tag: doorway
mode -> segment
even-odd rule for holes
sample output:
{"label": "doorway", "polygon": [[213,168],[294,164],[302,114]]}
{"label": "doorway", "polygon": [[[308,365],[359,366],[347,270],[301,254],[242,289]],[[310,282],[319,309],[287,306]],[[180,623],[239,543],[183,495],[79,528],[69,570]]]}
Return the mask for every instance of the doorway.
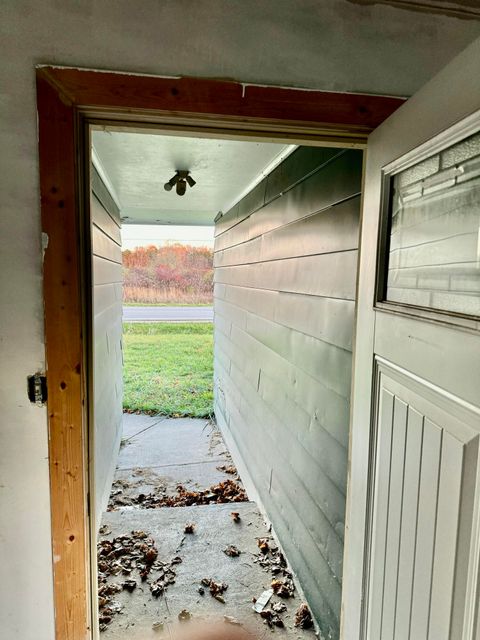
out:
{"label": "doorway", "polygon": [[[75,161],[75,145],[89,137],[89,126],[115,120],[140,126],[147,121],[161,123],[167,130],[181,125],[209,137],[212,133],[221,138],[247,137],[343,148],[364,146],[367,133],[403,102],[394,98],[313,92],[307,94],[288,89],[249,87],[227,82],[147,78],[69,69],[45,68],[38,71],[38,81],[43,228],[49,239],[49,250],[45,260],[45,295],[47,354],[49,365],[49,416],[51,433],[50,450],[52,493],[52,523],[54,544],[57,635],[62,638],[83,636],[88,629],[88,574],[89,560],[86,534],[88,486],[83,472],[86,468],[85,431],[86,419],[87,361],[83,339],[88,323],[88,291],[85,287],[85,252],[78,251],[89,234],[88,220],[83,219],[81,201],[89,198],[89,190],[82,192],[75,186],[84,182],[89,167]],[[127,90],[129,84],[136,87],[133,92]]]}
{"label": "doorway", "polygon": [[[91,214],[93,315],[92,326],[93,397],[91,418],[92,484],[95,488],[95,537],[91,545],[98,550],[99,629],[108,637],[152,633],[152,629],[171,625],[179,615],[214,618],[222,615],[263,633],[264,625],[298,634],[317,623],[324,634],[338,638],[345,508],[349,402],[362,160],[362,151],[264,142],[163,135],[161,130],[129,130],[111,126],[92,129],[93,152]],[[177,222],[215,223],[215,404],[209,412],[209,420],[191,420],[199,407],[176,404],[184,387],[170,387],[166,370],[160,366],[170,352],[169,342],[191,325],[144,322],[148,307],[121,326],[121,239],[133,224],[171,225]],[[134,262],[130,253],[125,256],[140,283],[136,295],[151,300],[148,282],[160,274],[157,292],[180,274],[161,261],[151,240]],[[173,193],[167,178],[188,171],[194,183],[183,196]],[[131,350],[136,350],[136,404],[132,405]],[[138,415],[121,413],[122,361],[124,365],[124,407]],[[171,365],[181,371],[183,352],[176,342],[177,355]],[[253,613],[251,601],[264,596],[270,601]],[[206,328],[204,323],[195,330],[197,346]],[[191,370],[200,357],[198,352],[189,359]],[[234,457],[233,462],[222,436],[226,437]],[[155,558],[148,564],[140,549]],[[170,401],[154,405],[165,394]]]}

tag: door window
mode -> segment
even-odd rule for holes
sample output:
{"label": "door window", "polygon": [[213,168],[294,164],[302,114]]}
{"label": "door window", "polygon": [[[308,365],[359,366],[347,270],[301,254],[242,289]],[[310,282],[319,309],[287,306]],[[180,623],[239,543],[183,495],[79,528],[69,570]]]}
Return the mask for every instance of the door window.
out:
{"label": "door window", "polygon": [[387,258],[380,299],[389,302],[466,315],[480,316],[480,131],[386,177],[389,212],[384,254]]}

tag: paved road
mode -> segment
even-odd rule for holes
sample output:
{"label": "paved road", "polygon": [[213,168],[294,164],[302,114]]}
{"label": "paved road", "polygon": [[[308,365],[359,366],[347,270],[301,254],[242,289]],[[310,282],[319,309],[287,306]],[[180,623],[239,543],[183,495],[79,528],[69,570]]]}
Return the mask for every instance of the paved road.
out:
{"label": "paved road", "polygon": [[206,322],[213,322],[213,307],[209,306],[198,307],[154,306],[123,306],[123,321],[152,322],[158,321],[169,322],[195,322],[199,321]]}

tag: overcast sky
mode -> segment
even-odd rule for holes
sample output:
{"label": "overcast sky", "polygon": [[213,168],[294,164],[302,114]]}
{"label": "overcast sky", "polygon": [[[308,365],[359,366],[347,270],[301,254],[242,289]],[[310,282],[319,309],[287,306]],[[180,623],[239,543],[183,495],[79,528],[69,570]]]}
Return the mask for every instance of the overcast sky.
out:
{"label": "overcast sky", "polygon": [[135,247],[153,245],[161,246],[167,243],[176,243],[189,244],[195,246],[204,246],[213,247],[214,231],[214,227],[186,226],[168,225],[131,225],[123,224],[121,230],[123,249],[134,249]]}

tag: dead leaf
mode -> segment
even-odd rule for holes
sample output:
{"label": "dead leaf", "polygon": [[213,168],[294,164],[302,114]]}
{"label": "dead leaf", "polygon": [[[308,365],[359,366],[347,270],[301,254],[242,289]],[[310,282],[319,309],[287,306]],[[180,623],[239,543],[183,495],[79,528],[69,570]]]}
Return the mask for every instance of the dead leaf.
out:
{"label": "dead leaf", "polygon": [[123,589],[129,591],[127,592],[131,593],[134,591],[137,586],[137,582],[135,580],[129,579],[122,583],[122,585]]}
{"label": "dead leaf", "polygon": [[275,594],[282,598],[288,598],[293,597],[295,588],[293,582],[290,578],[283,580],[272,580],[271,586]]}
{"label": "dead leaf", "polygon": [[313,620],[309,609],[307,603],[302,603],[298,608],[295,614],[295,626],[304,629],[310,629],[313,625]]}
{"label": "dead leaf", "polygon": [[195,524],[193,523],[189,523],[185,525],[184,532],[186,534],[193,534],[195,529]]}
{"label": "dead leaf", "polygon": [[260,538],[259,540],[258,538],[257,544],[260,550],[263,554],[267,554],[269,552],[270,548],[268,540],[264,538]]}
{"label": "dead leaf", "polygon": [[237,470],[235,466],[233,465],[224,465],[226,464],[219,466],[216,467],[217,471],[218,470],[231,475],[235,475],[237,474]]}
{"label": "dead leaf", "polygon": [[178,620],[181,622],[185,622],[190,620],[192,616],[192,615],[187,609],[183,609],[178,615]]}
{"label": "dead leaf", "polygon": [[284,627],[284,623],[280,616],[271,609],[266,609],[260,612],[260,616],[264,619],[265,623],[271,628],[275,626],[275,627],[282,628]]}
{"label": "dead leaf", "polygon": [[229,556],[230,557],[238,557],[241,553],[241,552],[237,547],[233,545],[229,545],[223,550],[225,554]]}
{"label": "dead leaf", "polygon": [[226,603],[222,595],[228,588],[228,584],[221,582],[216,582],[210,578],[202,578],[201,582],[203,586],[208,587],[211,595],[213,597],[221,603]]}

